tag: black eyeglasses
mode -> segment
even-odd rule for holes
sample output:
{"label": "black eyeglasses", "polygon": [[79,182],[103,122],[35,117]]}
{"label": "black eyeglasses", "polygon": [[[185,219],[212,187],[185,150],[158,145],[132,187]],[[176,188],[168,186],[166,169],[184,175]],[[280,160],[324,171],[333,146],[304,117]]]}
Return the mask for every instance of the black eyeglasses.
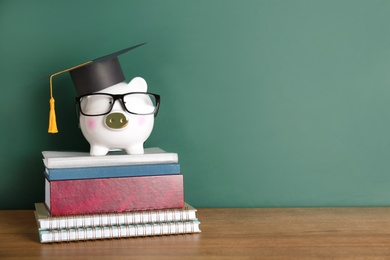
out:
{"label": "black eyeglasses", "polygon": [[156,94],[151,93],[139,92],[130,92],[132,93],[119,94],[97,93],[93,93],[80,96],[76,98],[76,104],[79,111],[82,114],[86,116],[98,116],[105,115],[111,112],[112,109],[116,100],[120,100],[123,107],[126,111],[132,114],[139,115],[145,115],[154,114],[156,117],[159,108],[160,102],[160,96]]}

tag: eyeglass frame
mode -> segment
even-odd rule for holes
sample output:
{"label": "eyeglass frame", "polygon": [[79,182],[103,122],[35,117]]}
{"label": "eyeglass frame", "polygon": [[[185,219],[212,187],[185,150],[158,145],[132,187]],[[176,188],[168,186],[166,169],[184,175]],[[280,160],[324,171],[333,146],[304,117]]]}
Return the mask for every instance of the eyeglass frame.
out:
{"label": "eyeglass frame", "polygon": [[[109,114],[111,112],[114,105],[117,100],[121,100],[121,104],[125,111],[131,114],[138,115],[149,115],[154,114],[154,118],[155,117],[157,116],[160,104],[160,95],[154,93],[146,92],[128,92],[130,93],[119,94],[99,93],[94,93],[86,94],[79,96],[75,98],[77,110],[77,114],[79,117],[79,113],[83,114],[85,116],[100,116]],[[92,95],[105,95],[113,97],[113,101],[110,108],[108,112],[95,115],[88,115],[84,113],[83,112],[81,108],[81,100],[82,98],[87,96],[91,96]],[[129,95],[130,94],[145,94],[153,96],[155,98],[156,102],[155,110],[153,111],[154,112],[142,114],[144,113],[137,113],[129,111],[126,107],[123,99],[125,95]]]}

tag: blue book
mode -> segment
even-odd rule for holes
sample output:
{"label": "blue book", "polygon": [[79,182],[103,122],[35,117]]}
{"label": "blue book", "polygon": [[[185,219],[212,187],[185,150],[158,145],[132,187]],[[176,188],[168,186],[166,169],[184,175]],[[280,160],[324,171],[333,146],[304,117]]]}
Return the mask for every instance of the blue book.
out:
{"label": "blue book", "polygon": [[46,178],[48,181],[65,180],[76,180],[85,179],[106,178],[129,177],[142,176],[146,176],[167,175],[180,174],[180,163],[168,163],[166,164],[156,164],[134,165],[112,166],[89,167],[73,168],[56,168],[50,169],[46,168],[44,173]]}

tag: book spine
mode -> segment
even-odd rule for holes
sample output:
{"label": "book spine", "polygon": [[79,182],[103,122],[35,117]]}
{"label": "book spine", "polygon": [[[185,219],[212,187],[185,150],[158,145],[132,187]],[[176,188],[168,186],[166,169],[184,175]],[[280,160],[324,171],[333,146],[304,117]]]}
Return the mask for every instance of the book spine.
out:
{"label": "book spine", "polygon": [[60,168],[52,169],[46,168],[45,172],[45,176],[49,181],[56,180],[88,179],[105,178],[123,177],[146,176],[161,175],[176,174],[180,173],[180,163],[167,163],[165,164],[155,164],[137,165],[115,166],[88,167],[76,168]]}
{"label": "book spine", "polygon": [[64,153],[59,152],[54,155],[50,155],[49,152],[43,152],[44,157],[43,160],[44,165],[48,168],[70,168],[83,167],[110,166],[127,165],[150,164],[174,163],[178,163],[178,153],[167,153],[147,154],[145,149],[145,154],[139,155],[109,155],[102,157],[95,157],[85,154],[82,157],[80,154]]}
{"label": "book spine", "polygon": [[202,232],[199,228],[200,221],[196,220],[181,222],[169,222],[153,223],[133,225],[110,226],[98,227],[94,227],[71,229],[45,230],[39,230],[40,239],[41,243],[63,242],[87,240],[108,239],[128,237],[143,237],[147,236],[170,235],[174,234],[197,233]]}
{"label": "book spine", "polygon": [[56,216],[107,213],[154,209],[180,208],[184,208],[184,199],[183,174],[177,174],[175,175],[113,178],[95,179],[73,180],[50,181],[46,180],[45,201],[51,215]]}

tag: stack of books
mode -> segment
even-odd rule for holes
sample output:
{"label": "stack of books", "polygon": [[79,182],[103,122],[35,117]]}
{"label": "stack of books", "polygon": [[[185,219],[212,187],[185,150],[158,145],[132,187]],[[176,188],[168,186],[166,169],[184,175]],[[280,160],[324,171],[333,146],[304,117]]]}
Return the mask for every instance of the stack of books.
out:
{"label": "stack of books", "polygon": [[147,148],[144,155],[128,155],[122,152],[114,152],[102,157],[93,157],[86,153],[76,152],[42,152],[45,169],[45,202],[35,204],[35,216],[37,221],[39,236],[42,243],[128,237],[162,235],[200,232],[199,225],[195,209],[184,201],[184,185],[177,153],[169,153],[157,148]]}

